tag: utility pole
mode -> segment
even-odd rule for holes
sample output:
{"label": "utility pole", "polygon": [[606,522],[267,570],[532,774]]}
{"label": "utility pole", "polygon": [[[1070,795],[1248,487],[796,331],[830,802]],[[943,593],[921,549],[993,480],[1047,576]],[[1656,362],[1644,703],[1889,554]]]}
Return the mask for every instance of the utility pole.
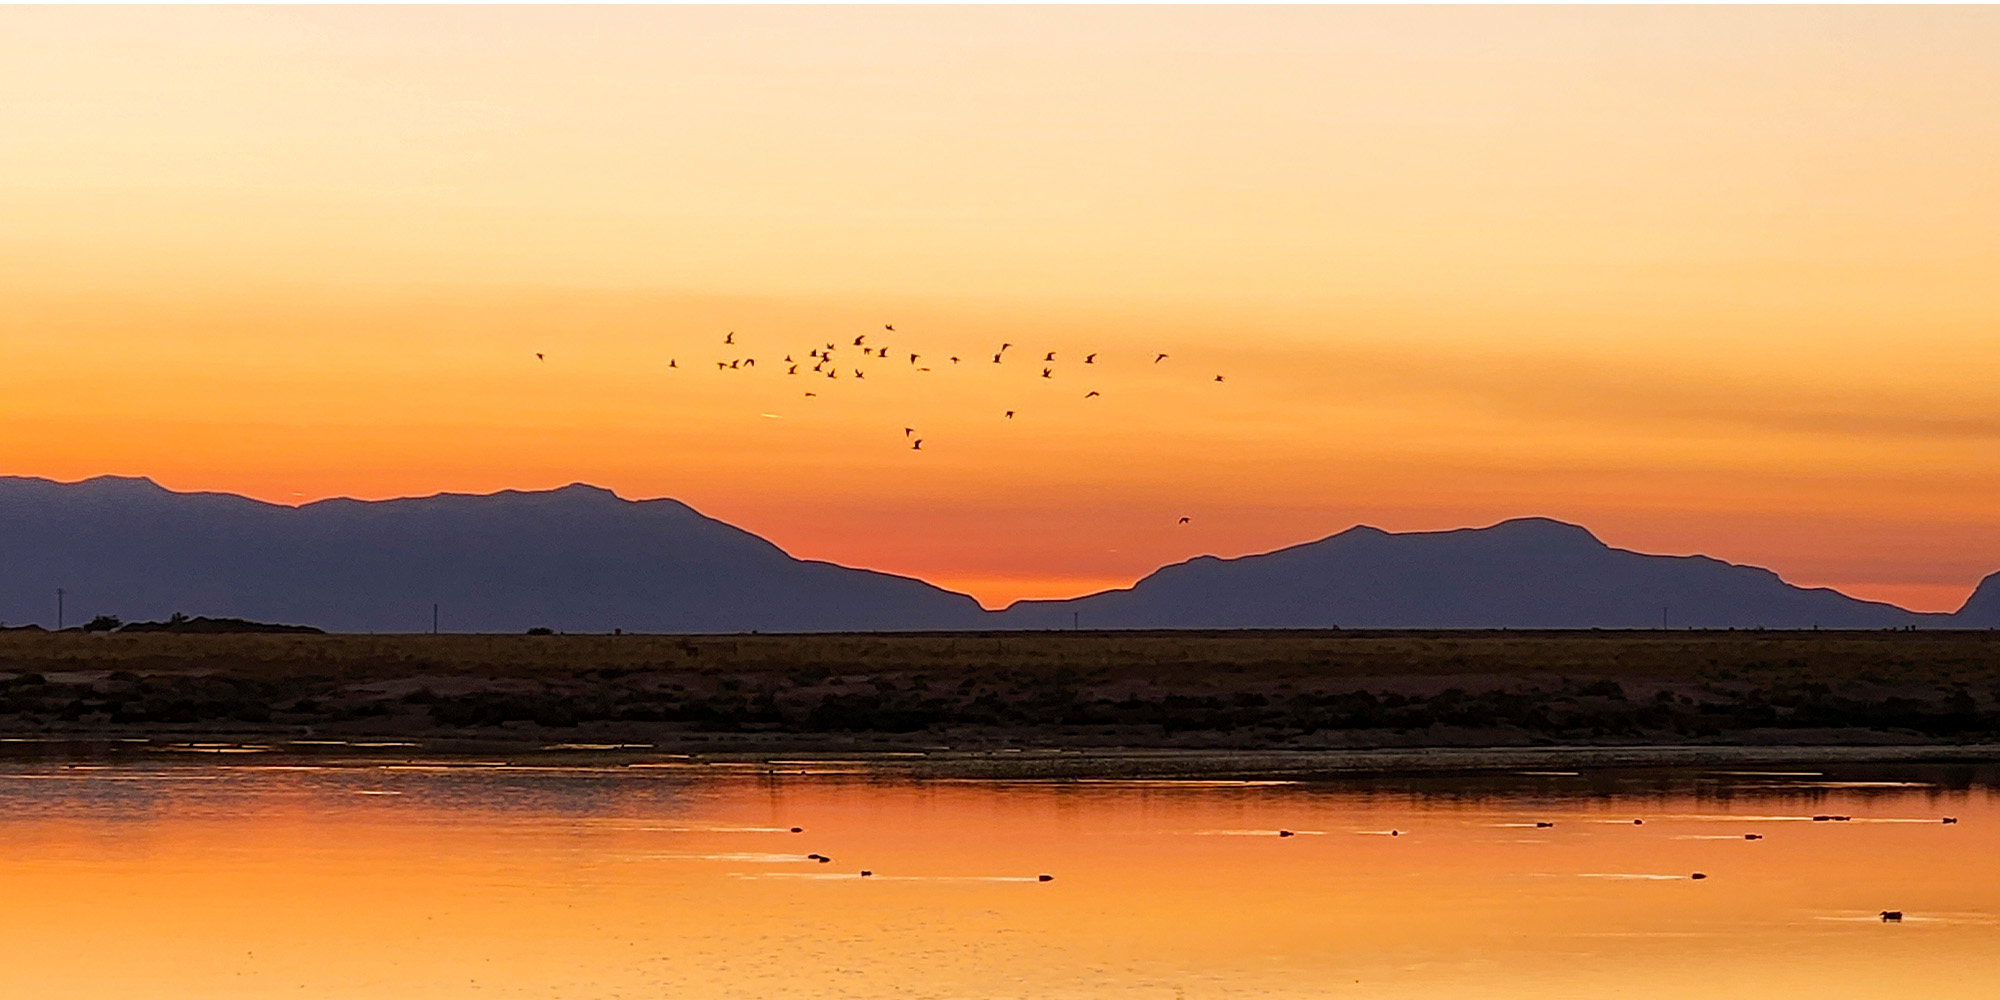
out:
{"label": "utility pole", "polygon": [[439,631],[439,604],[433,603],[433,623],[432,634],[437,635]]}
{"label": "utility pole", "polygon": [[1668,617],[1669,606],[1663,604],[1662,613],[1662,630],[1669,630]]}
{"label": "utility pole", "polygon": [[1080,612],[1073,612],[1073,631],[1080,630]]}
{"label": "utility pole", "polygon": [[61,631],[64,626],[64,599],[66,594],[66,590],[59,586],[56,590],[58,608],[57,631]]}

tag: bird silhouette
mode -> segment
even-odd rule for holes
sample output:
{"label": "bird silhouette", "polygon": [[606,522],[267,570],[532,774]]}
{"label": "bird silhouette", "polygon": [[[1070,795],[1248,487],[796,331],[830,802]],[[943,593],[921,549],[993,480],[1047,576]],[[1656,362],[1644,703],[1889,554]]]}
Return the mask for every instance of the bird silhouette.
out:
{"label": "bird silhouette", "polygon": [[738,360],[733,360],[729,363],[728,367],[733,370],[738,369],[741,362]]}
{"label": "bird silhouette", "polygon": [[915,439],[912,444],[912,450],[921,450],[921,446],[924,441],[921,439]]}
{"label": "bird silhouette", "polygon": [[789,363],[793,363],[793,358],[788,354],[783,358],[784,362]]}
{"label": "bird silhouette", "polygon": [[1086,393],[1085,397],[1086,399],[1101,396],[1098,391],[1093,390]]}
{"label": "bird silhouette", "polygon": [[883,328],[887,331],[892,332],[894,331],[893,325],[885,324]]}
{"label": "bird silhouette", "polygon": [[1051,369],[1047,368],[1043,368],[1041,373],[1041,377],[1046,379],[1052,377]]}
{"label": "bird silhouette", "polygon": [[1004,414],[1006,419],[1013,419],[1015,415],[1015,411],[1011,410],[1007,410]]}
{"label": "bird silhouette", "polygon": [[806,391],[803,396],[810,397],[816,397],[816,393],[810,391]]}
{"label": "bird silhouette", "polygon": [[1181,516],[1178,521],[1179,524],[1188,524],[1191,522],[1191,518],[1187,516]]}
{"label": "bird silhouette", "polygon": [[909,360],[910,364],[915,365],[921,355],[912,352],[909,356]]}
{"label": "bird silhouette", "polygon": [[855,369],[853,373],[854,378],[858,380],[865,378],[865,373],[859,369]]}
{"label": "bird silhouette", "polygon": [[1154,363],[1156,364],[1166,359],[1169,355],[1164,353],[1160,353],[1155,356]]}
{"label": "bird silhouette", "polygon": [[999,350],[1003,352],[1013,346],[1011,343],[1003,342]]}
{"label": "bird silhouette", "polygon": [[538,351],[535,355],[538,361],[544,361],[545,359],[544,355]]}
{"label": "bird silhouette", "polygon": [[1051,351],[1046,354],[1044,360],[1046,362],[1053,362],[1055,359],[1055,352]]}
{"label": "bird silhouette", "polygon": [[792,364],[788,370],[787,375],[796,375],[798,368],[797,364]]}
{"label": "bird silhouette", "polygon": [[1221,383],[1225,381],[1224,376],[1218,374],[1214,378],[1214,382]]}
{"label": "bird silhouette", "polygon": [[725,335],[724,345],[733,345],[733,330]]}
{"label": "bird silhouette", "polygon": [[914,428],[908,427],[904,427],[904,432],[907,439],[913,434]]}
{"label": "bird silhouette", "polygon": [[855,346],[863,346],[865,339],[865,335],[861,336],[857,336],[852,344]]}
{"label": "bird silhouette", "polygon": [[956,364],[960,363],[960,358],[956,356],[951,356],[949,359],[952,364]]}
{"label": "bird silhouette", "polygon": [[750,359],[744,359],[744,367],[755,367],[756,363],[756,359],[752,358]]}
{"label": "bird silhouette", "polygon": [[719,370],[725,370],[728,366],[728,362],[718,361],[716,363]]}
{"label": "bird silhouette", "polygon": [[1094,364],[1094,360],[1096,356],[1095,352],[1086,355],[1084,362],[1086,364]]}
{"label": "bird silhouette", "polygon": [[992,356],[992,362],[996,364],[1001,363],[1002,355],[997,353]]}
{"label": "bird silhouette", "polygon": [[671,369],[677,368],[677,363],[675,359],[670,359],[667,367]]}

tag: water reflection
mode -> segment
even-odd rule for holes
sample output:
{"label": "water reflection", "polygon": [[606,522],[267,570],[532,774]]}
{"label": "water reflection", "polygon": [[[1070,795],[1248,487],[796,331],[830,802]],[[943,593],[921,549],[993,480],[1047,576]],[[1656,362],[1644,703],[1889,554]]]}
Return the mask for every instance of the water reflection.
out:
{"label": "water reflection", "polygon": [[1992,771],[1976,767],[1607,771],[1275,781],[912,781],[853,760],[716,768],[665,759],[608,763],[570,747],[555,761],[127,755],[109,763],[24,760],[0,767],[0,996],[93,998],[810,997],[1786,997],[1962,991],[1988,979],[2000,938],[2000,804]]}

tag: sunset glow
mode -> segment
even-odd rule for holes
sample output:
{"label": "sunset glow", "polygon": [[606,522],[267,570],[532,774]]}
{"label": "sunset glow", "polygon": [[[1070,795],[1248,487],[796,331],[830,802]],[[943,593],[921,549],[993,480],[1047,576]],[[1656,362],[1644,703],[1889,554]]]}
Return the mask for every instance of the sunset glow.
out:
{"label": "sunset glow", "polygon": [[[995,604],[1122,586],[1167,561],[1268,550],[1367,523],[1401,531],[1542,515],[1583,523],[1612,545],[1767,565],[1792,582],[1946,611],[2000,564],[2000,270],[2000,15],[1989,9],[456,9],[9,9],[0,15],[0,397],[5,473],[71,479],[111,473],[283,502],[597,483],[628,497],[672,496],[806,557],[915,575]],[[778,359],[836,342],[844,375],[862,335],[892,353],[863,363],[865,382],[788,377]]]}

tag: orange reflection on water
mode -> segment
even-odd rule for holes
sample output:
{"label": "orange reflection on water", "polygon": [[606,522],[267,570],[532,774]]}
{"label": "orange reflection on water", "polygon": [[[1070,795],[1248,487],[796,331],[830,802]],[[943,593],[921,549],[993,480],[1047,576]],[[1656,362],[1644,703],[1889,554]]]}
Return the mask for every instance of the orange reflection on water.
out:
{"label": "orange reflection on water", "polygon": [[[804,997],[1754,997],[1950,993],[1992,980],[1991,956],[2000,952],[2000,807],[1987,787],[1827,787],[1810,777],[1688,776],[1580,791],[1590,779],[1543,778],[1407,784],[911,783],[852,774],[770,777],[634,769],[113,767],[95,771],[23,764],[0,772],[0,996],[89,998]],[[1901,925],[1875,919],[1880,909],[1904,910]]]}

